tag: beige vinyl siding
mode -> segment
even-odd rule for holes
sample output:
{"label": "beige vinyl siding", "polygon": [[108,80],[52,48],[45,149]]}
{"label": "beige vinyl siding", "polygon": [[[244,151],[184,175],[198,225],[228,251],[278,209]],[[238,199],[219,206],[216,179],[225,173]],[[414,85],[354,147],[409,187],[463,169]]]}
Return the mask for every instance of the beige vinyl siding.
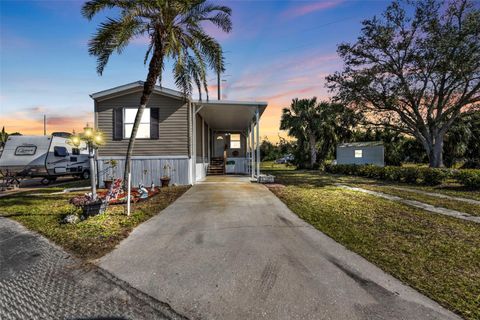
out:
{"label": "beige vinyl siding", "polygon": [[[159,139],[137,139],[134,146],[133,156],[188,156],[189,152],[188,143],[189,143],[188,116],[188,105],[186,101],[173,98],[155,93],[153,93],[147,106],[152,107],[159,108]],[[99,156],[121,156],[125,155],[128,145],[128,139],[118,140],[113,140],[113,108],[119,108],[138,107],[141,95],[141,90],[124,95],[102,100],[95,103],[95,116],[97,128],[103,132],[105,137],[106,145],[100,147],[98,152]]]}

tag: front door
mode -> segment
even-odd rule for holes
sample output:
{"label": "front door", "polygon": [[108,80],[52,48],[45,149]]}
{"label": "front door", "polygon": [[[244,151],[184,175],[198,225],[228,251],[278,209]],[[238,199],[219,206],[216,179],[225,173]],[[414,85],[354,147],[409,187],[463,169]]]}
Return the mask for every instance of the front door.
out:
{"label": "front door", "polygon": [[223,159],[225,147],[227,144],[226,137],[227,139],[226,135],[220,134],[215,134],[214,147],[214,157],[222,157]]}

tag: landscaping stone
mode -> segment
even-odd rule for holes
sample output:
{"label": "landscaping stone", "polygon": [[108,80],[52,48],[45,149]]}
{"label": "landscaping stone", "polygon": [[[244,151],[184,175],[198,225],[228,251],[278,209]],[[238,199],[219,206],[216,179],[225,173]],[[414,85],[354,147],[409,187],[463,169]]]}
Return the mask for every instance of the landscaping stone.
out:
{"label": "landscaping stone", "polygon": [[62,221],[62,223],[75,224],[79,222],[80,220],[80,219],[77,215],[71,214],[69,215],[67,215]]}

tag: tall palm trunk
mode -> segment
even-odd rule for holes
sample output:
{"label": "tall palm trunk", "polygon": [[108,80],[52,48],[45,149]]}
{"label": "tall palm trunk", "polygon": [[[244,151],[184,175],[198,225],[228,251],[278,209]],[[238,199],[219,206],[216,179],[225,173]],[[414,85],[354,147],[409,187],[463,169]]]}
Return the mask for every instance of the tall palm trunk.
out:
{"label": "tall palm trunk", "polygon": [[160,39],[156,39],[156,43],[152,57],[149,63],[149,69],[146,81],[145,81],[139,107],[136,115],[129,142],[126,156],[124,174],[124,183],[126,182],[131,169],[130,164],[131,159],[133,151],[134,144],[136,136],[141,120],[144,110],[147,105],[156,83],[160,75],[162,69],[163,59],[163,52]]}

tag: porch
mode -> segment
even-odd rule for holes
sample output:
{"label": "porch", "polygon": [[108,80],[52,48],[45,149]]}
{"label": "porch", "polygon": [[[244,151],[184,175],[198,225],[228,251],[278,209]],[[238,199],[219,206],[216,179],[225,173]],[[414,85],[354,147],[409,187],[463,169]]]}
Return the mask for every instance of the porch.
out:
{"label": "porch", "polygon": [[254,180],[260,173],[260,141],[259,122],[262,115],[267,106],[266,102],[249,102],[219,100],[207,102],[199,101],[193,103],[192,114],[192,137],[191,141],[192,167],[192,182],[203,181],[207,175],[241,175],[250,177]]}

